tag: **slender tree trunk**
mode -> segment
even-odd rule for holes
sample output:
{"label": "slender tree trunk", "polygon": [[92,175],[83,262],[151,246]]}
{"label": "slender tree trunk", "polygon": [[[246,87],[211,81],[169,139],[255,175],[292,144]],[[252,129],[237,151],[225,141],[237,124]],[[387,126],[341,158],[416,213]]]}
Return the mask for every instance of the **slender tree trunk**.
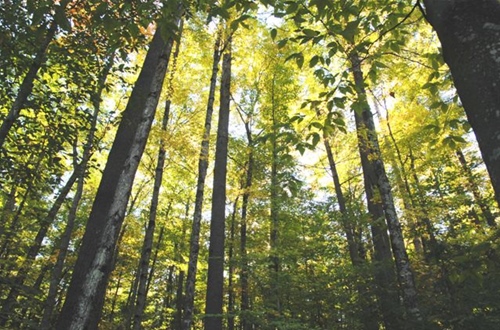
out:
{"label": "slender tree trunk", "polygon": [[392,250],[403,295],[403,300],[408,318],[407,322],[415,323],[415,327],[423,321],[417,301],[417,292],[404,241],[400,224],[396,212],[392,195],[390,183],[386,174],[379,146],[372,114],[366,99],[366,93],[364,85],[364,80],[361,68],[361,62],[357,54],[353,53],[350,57],[355,84],[359,100],[360,109],[355,110],[356,125],[360,139],[360,147],[367,155],[365,162],[367,167],[371,167],[378,194],[378,198],[381,200],[390,236]]}
{"label": "slender tree trunk", "polygon": [[[19,116],[20,112],[23,108],[28,98],[32,92],[35,80],[38,74],[38,72],[45,62],[47,50],[57,31],[58,26],[54,17],[49,27],[42,42],[41,43],[30,67],[19,88],[16,98],[2,124],[0,127],[0,150],[2,150],[7,136],[10,130]],[[59,5],[54,9],[57,11],[64,11],[70,0],[62,0]]]}
{"label": "slender tree trunk", "polygon": [[444,0],[438,1],[424,0],[427,18],[437,33],[441,42],[444,59],[450,68],[454,82],[470,123],[475,133],[484,161],[489,173],[498,205],[500,206],[500,147],[500,41],[500,3],[496,0]]}
{"label": "slender tree trunk", "polygon": [[208,268],[207,289],[204,325],[204,330],[222,330],[223,312],[224,252],[225,230],[226,183],[228,147],[228,134],[230,103],[231,65],[231,57],[230,48],[231,42],[229,39],[228,52],[224,54],[222,64],[222,71],[219,119],[218,125],[214,171],[214,177],[212,203],[212,211],[210,227],[210,235]]}
{"label": "slender tree trunk", "polygon": [[204,190],[208,166],[210,133],[211,131],[211,125],[216,88],[219,63],[221,56],[221,36],[219,33],[215,43],[213,57],[213,62],[206,116],[205,121],[205,128],[201,145],[198,169],[198,176],[192,227],[190,242],[190,249],[186,285],[185,301],[182,330],[190,330],[193,317],[195,289],[196,276],[199,251],[199,246],[201,222],[203,208]]}
{"label": "slender tree trunk", "polygon": [[233,212],[231,218],[231,222],[229,235],[228,254],[228,298],[227,311],[228,315],[227,328],[229,330],[234,330],[235,326],[235,318],[234,314],[235,308],[235,301],[234,278],[233,280],[235,269],[234,250],[235,242],[236,220],[236,216],[238,204],[239,195],[234,202],[234,207]]}
{"label": "slender tree trunk", "polygon": [[[339,177],[336,165],[329,141],[325,136],[324,140],[324,144],[335,189],[342,219],[342,225],[346,234],[350,258],[354,267],[358,267],[362,265],[366,262],[364,256],[360,255],[360,247],[361,243],[356,238],[355,230],[349,221],[348,217],[346,204]],[[376,308],[371,307],[372,303],[364,303],[370,300],[368,289],[365,284],[359,283],[356,286],[363,303],[367,307],[362,318],[363,325],[365,330],[378,330],[379,326],[375,314]]]}
{"label": "slender tree trunk", "polygon": [[252,186],[254,162],[253,143],[253,139],[249,123],[245,121],[245,126],[249,151],[248,158],[245,182],[243,187],[244,191],[242,199],[240,234],[240,247],[241,269],[240,275],[241,297],[241,307],[240,305],[241,312],[240,321],[242,330],[252,330],[252,324],[247,314],[250,309],[248,274],[248,268],[247,248],[246,244],[247,240],[247,216],[250,194],[250,190]]}
{"label": "slender tree trunk", "polygon": [[[160,27],[156,32],[145,59],[143,67],[134,87],[117,132],[98,190],[87,225],[73,273],[72,279],[66,297],[57,325],[57,329],[70,329],[74,330],[97,329],[102,310],[108,279],[113,267],[113,258],[119,234],[124,218],[134,179],[152,124],[168,64],[173,42],[173,37],[162,39]],[[180,8],[174,20],[177,25],[181,15]]]}
{"label": "slender tree trunk", "polygon": [[269,267],[271,283],[270,284],[270,292],[269,301],[271,305],[270,308],[276,312],[274,313],[269,313],[268,317],[271,322],[274,317],[281,314],[280,287],[279,276],[280,278],[280,260],[278,255],[279,225],[278,178],[278,150],[277,137],[278,133],[276,128],[277,124],[276,113],[275,77],[273,77],[271,91],[273,136],[272,141],[271,169],[270,206],[270,246]]}

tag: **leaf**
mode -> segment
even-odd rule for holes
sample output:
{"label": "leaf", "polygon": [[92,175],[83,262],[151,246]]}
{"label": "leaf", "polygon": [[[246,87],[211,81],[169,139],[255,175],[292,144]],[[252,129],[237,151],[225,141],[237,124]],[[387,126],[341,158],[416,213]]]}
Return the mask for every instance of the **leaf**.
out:
{"label": "leaf", "polygon": [[314,37],[320,34],[318,33],[320,32],[310,29],[303,29],[302,32],[303,33],[308,37]]}
{"label": "leaf", "polygon": [[270,34],[273,41],[274,41],[277,35],[277,30],[278,29],[275,28],[271,29]]}
{"label": "leaf", "polygon": [[316,55],[312,57],[309,63],[309,67],[311,68],[315,66],[318,62],[320,58],[318,55]]}
{"label": "leaf", "polygon": [[285,39],[281,39],[277,44],[278,49],[281,49],[282,48],[287,44],[288,40],[286,37]]}
{"label": "leaf", "polygon": [[313,133],[312,134],[312,143],[313,147],[317,147],[316,146],[320,140],[321,138],[319,133],[315,132]]}
{"label": "leaf", "polygon": [[353,44],[354,42],[354,38],[358,30],[359,21],[357,20],[356,20],[348,23],[345,28],[341,33],[342,36],[349,42]]}

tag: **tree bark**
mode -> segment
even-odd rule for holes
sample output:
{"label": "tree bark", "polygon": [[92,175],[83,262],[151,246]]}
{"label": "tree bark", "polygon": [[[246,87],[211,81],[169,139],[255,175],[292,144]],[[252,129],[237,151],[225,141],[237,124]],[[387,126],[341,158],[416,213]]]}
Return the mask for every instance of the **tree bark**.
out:
{"label": "tree bark", "polygon": [[213,62],[205,122],[205,128],[201,145],[198,169],[198,175],[197,186],[193,216],[193,221],[190,242],[190,250],[186,283],[185,301],[183,319],[183,330],[190,330],[193,316],[196,276],[199,251],[199,244],[204,195],[204,189],[208,166],[209,146],[213,108],[215,98],[218,70],[221,54],[221,37],[219,33],[215,42],[213,57]]}
{"label": "tree bark", "polygon": [[442,44],[444,60],[450,67],[454,82],[470,123],[475,133],[482,156],[489,173],[495,194],[496,202],[500,205],[500,142],[500,3],[496,0],[424,0],[426,11],[426,17],[436,31]]}
{"label": "tree bark", "polygon": [[243,187],[244,191],[242,199],[240,232],[240,248],[241,268],[240,275],[241,297],[241,305],[240,307],[241,311],[240,322],[242,330],[252,330],[252,324],[246,312],[250,309],[248,274],[247,241],[247,216],[250,194],[250,190],[252,186],[253,179],[254,157],[253,148],[254,148],[252,135],[248,121],[245,124],[245,126],[249,150],[245,182]]}
{"label": "tree bark", "polygon": [[[341,216],[342,226],[346,234],[350,259],[354,267],[358,267],[362,265],[366,262],[364,256],[360,255],[360,243],[356,238],[355,232],[353,227],[349,222],[346,204],[333,154],[329,140],[324,136],[324,144],[334,185]],[[372,307],[373,303],[364,304],[370,300],[368,289],[365,284],[359,283],[355,286],[363,303],[364,306],[368,310],[364,310],[364,314],[362,318],[362,322],[365,330],[378,330],[379,326],[375,316],[376,308]]]}
{"label": "tree bark", "polygon": [[210,230],[207,288],[204,327],[205,330],[222,330],[223,312],[224,252],[225,230],[226,182],[228,147],[228,134],[230,103],[231,65],[230,40],[228,46],[228,52],[224,54],[222,64],[222,71],[219,119],[218,125],[214,171],[214,176]]}
{"label": "tree bark", "polygon": [[[103,306],[105,293],[109,275],[113,268],[113,259],[117,241],[124,218],[136,171],[143,153],[153,120],[168,64],[173,42],[173,37],[163,39],[160,33],[161,29],[157,29],[145,59],[143,67],[135,85],[124,113],[109,155],[87,225],[66,297],[56,328],[77,330],[90,329],[97,329]],[[180,18],[180,10],[175,19],[176,23]]]}
{"label": "tree bark", "polygon": [[361,152],[366,153],[365,160],[361,162],[366,164],[363,166],[369,168],[375,184],[376,198],[380,199],[387,224],[391,242],[392,251],[395,261],[399,282],[401,286],[405,308],[407,315],[407,321],[416,326],[422,322],[422,318],[417,300],[417,292],[404,241],[401,228],[395,208],[391,190],[391,186],[385,171],[384,165],[378,142],[372,113],[366,98],[366,94],[360,58],[356,53],[351,53],[350,58],[355,85],[358,97],[358,105],[361,109],[355,109],[355,114],[356,124]]}
{"label": "tree bark", "polygon": [[[153,246],[154,236],[159,198],[165,164],[166,154],[166,147],[164,141],[161,140],[158,152],[154,183],[149,215],[149,221],[144,238],[141,256],[139,263],[139,280],[137,292],[137,298],[134,310],[133,330],[140,330],[143,312],[146,305],[146,291],[151,254]],[[164,111],[161,128],[162,132],[166,132],[170,114],[170,107],[171,103],[170,99],[172,95],[168,95]],[[180,35],[176,44],[176,48],[174,53],[172,66],[169,79],[169,94],[172,94],[172,81],[175,70],[177,57],[179,53]],[[182,33],[183,22],[181,19],[180,24],[179,33]]]}

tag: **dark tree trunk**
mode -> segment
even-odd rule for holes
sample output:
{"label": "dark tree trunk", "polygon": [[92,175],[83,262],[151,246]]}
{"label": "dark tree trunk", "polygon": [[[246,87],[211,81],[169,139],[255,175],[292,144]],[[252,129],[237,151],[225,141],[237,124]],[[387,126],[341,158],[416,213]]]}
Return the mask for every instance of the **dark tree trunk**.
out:
{"label": "dark tree trunk", "polygon": [[217,135],[212,203],[212,209],[210,229],[210,237],[207,286],[206,305],[204,323],[204,330],[222,330],[223,312],[224,252],[225,230],[226,182],[228,147],[228,135],[230,100],[231,64],[230,41],[228,47],[228,53],[224,54],[222,65],[222,71],[219,119]]}
{"label": "dark tree trunk", "polygon": [[[153,39],[145,59],[143,67],[134,87],[117,132],[98,190],[87,225],[66,297],[57,325],[57,329],[70,329],[74,330],[97,329],[101,315],[108,278],[113,268],[114,253],[130,195],[136,171],[143,153],[157,106],[169,60],[173,42],[173,37],[163,39],[158,28]],[[176,22],[180,19],[180,10],[177,14]]]}
{"label": "dark tree trunk", "polygon": [[[157,163],[155,171],[154,183],[149,215],[149,221],[144,238],[141,256],[139,263],[139,272],[138,276],[139,280],[137,292],[137,298],[134,310],[133,330],[140,330],[143,312],[146,305],[146,292],[151,253],[153,248],[154,234],[161,186],[162,182],[166,156],[166,146],[161,139],[157,159]],[[170,114],[170,107],[171,103],[170,98],[172,95],[168,95],[164,111],[161,128],[162,132],[166,132]],[[170,94],[172,93],[172,81],[175,70],[177,57],[179,53],[180,35],[179,36],[174,54],[170,72],[169,81]],[[179,33],[182,33],[183,20],[180,21]]]}
{"label": "dark tree trunk", "polygon": [[[346,234],[350,259],[354,267],[358,267],[362,265],[366,262],[364,255],[361,255],[361,242],[357,239],[354,227],[348,218],[347,209],[345,200],[332,150],[328,139],[325,136],[324,140],[324,144],[335,189],[342,219],[342,225]],[[362,322],[365,330],[378,330],[379,327],[375,313],[376,309],[372,305],[368,288],[363,283],[358,283],[356,287],[359,293],[360,298],[365,308],[363,312],[365,313],[362,317]]]}
{"label": "dark tree trunk", "polygon": [[250,310],[248,274],[247,243],[247,217],[250,194],[250,190],[252,186],[254,162],[253,147],[253,138],[248,121],[246,121],[245,126],[249,150],[249,151],[245,182],[243,187],[244,191],[242,199],[240,234],[240,248],[241,268],[240,275],[241,297],[241,305],[240,307],[241,311],[240,322],[242,330],[252,330],[252,324],[246,312]]}
{"label": "dark tree trunk", "polygon": [[190,242],[190,250],[186,283],[186,290],[184,303],[183,320],[183,325],[182,330],[190,330],[192,322],[193,316],[196,277],[199,252],[199,244],[204,195],[204,189],[208,166],[209,146],[213,108],[215,98],[218,70],[221,54],[221,37],[219,33],[217,37],[214,48],[212,72],[210,83],[209,95],[205,120],[205,128],[201,145],[198,169],[198,175],[197,186],[193,216],[193,221]]}
{"label": "dark tree trunk", "polygon": [[235,298],[234,279],[233,279],[235,271],[235,260],[234,255],[236,223],[236,216],[238,205],[239,195],[234,202],[234,207],[233,212],[231,218],[231,222],[229,235],[228,254],[228,300],[227,309],[228,313],[227,330],[234,330],[235,326],[235,317],[234,313],[235,309]]}
{"label": "dark tree trunk", "polygon": [[[353,53],[350,58],[360,109],[355,110],[356,125],[358,133],[360,152],[365,153],[363,169],[367,168],[369,172],[373,175],[373,180],[376,196],[370,197],[380,199],[387,224],[387,228],[389,232],[392,250],[395,261],[399,282],[401,286],[402,294],[407,316],[406,322],[417,325],[422,321],[421,315],[417,300],[417,292],[404,241],[400,224],[396,212],[392,195],[390,183],[386,174],[379,146],[372,114],[368,103],[366,99],[366,93],[364,85],[364,80],[361,68],[361,62],[357,54]],[[368,195],[366,199],[371,199]]]}
{"label": "dark tree trunk", "polygon": [[444,59],[450,68],[454,82],[470,123],[475,133],[484,161],[489,173],[498,205],[500,206],[500,60],[500,3],[496,0],[424,0],[427,18],[437,33],[442,45]]}

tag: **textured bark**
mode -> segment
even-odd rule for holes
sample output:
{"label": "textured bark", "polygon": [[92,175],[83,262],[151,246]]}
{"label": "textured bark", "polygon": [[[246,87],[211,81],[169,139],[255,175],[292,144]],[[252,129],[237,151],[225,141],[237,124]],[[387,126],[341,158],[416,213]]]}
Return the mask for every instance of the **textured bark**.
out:
{"label": "textured bark", "polygon": [[97,329],[102,310],[106,288],[109,276],[113,268],[114,254],[120,230],[122,226],[136,171],[143,153],[153,120],[168,64],[174,38],[163,39],[158,28],[150,46],[143,67],[135,85],[124,113],[109,155],[87,225],[66,297],[56,328],[77,330],[90,329]]}
{"label": "textured bark", "polygon": [[[141,329],[142,316],[146,305],[146,289],[148,280],[150,260],[153,245],[156,223],[157,211],[166,157],[166,147],[164,141],[161,140],[158,152],[153,189],[150,208],[148,224],[144,238],[141,256],[139,263],[139,280],[137,292],[137,298],[134,310],[133,330],[137,330]],[[167,96],[161,128],[162,132],[166,132],[170,115],[171,95]],[[172,93],[172,85],[173,73],[175,72],[176,62],[179,52],[179,41],[177,41],[173,59],[172,67],[169,79],[170,94]],[[182,21],[181,19],[179,31],[182,33]]]}
{"label": "textured bark", "polygon": [[474,131],[495,192],[496,202],[500,205],[500,142],[500,2],[496,0],[424,0],[427,18],[437,33],[442,45],[444,59],[450,68],[454,82],[470,123]]}
{"label": "textured bark", "polygon": [[[370,226],[374,249],[374,270],[375,280],[377,284],[376,293],[379,299],[381,312],[384,325],[389,330],[396,330],[401,329],[402,317],[399,312],[399,296],[397,290],[397,281],[394,269],[394,263],[391,251],[389,238],[387,232],[387,227],[384,221],[384,213],[382,204],[380,199],[376,193],[377,188],[375,174],[369,160],[369,153],[366,144],[365,136],[362,129],[358,129],[358,143],[363,173],[367,206],[371,221]],[[362,120],[359,115],[355,112],[356,125],[360,127]]]}
{"label": "textured bark", "polygon": [[195,288],[196,280],[197,266],[199,251],[199,244],[204,195],[204,189],[208,166],[209,148],[209,143],[214,102],[216,89],[218,70],[221,54],[220,48],[221,44],[221,38],[219,34],[215,43],[213,57],[213,62],[205,122],[205,128],[201,145],[198,169],[198,175],[197,186],[193,216],[193,221],[190,242],[190,250],[186,283],[186,288],[183,321],[183,330],[190,330],[193,316]]}
{"label": "textured bark", "polygon": [[204,325],[204,330],[215,330],[222,329],[223,313],[224,251],[225,233],[226,182],[228,147],[228,134],[230,103],[231,61],[230,48],[227,53],[223,55],[219,119],[218,125],[214,171],[214,175],[210,232],[207,287],[206,302]]}
{"label": "textured bark", "polygon": [[376,198],[380,199],[387,224],[389,232],[392,250],[395,261],[398,277],[403,296],[403,300],[407,316],[407,322],[417,325],[423,320],[418,305],[416,288],[405,245],[400,224],[396,212],[392,195],[390,183],[386,174],[379,146],[372,114],[366,98],[366,94],[363,75],[361,68],[361,62],[357,54],[353,53],[350,58],[360,109],[355,110],[356,125],[360,142],[360,150],[366,154],[366,159],[361,163],[365,163],[364,168],[369,167],[374,180],[377,195]]}

